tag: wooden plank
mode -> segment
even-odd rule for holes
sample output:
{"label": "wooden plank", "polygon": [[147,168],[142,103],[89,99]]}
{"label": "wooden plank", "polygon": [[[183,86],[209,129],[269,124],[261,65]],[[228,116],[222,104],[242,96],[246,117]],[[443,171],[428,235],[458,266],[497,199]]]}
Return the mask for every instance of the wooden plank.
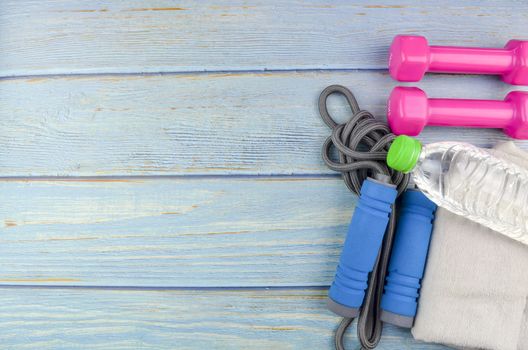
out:
{"label": "wooden plank", "polygon": [[[361,106],[383,118],[387,96],[395,83],[383,72],[362,71],[358,72],[312,72],[197,74],[9,79],[0,81],[0,176],[58,176],[217,174],[308,174],[331,173],[321,161],[320,148],[330,131],[319,118],[316,105],[319,93],[329,84],[338,83],[351,87]],[[432,96],[501,99],[513,88],[494,77],[454,76],[429,76],[419,85]],[[488,147],[498,141],[508,139],[500,130],[428,128],[421,136],[424,141],[453,140],[465,141]],[[343,122],[349,117],[343,101],[337,98],[331,102]],[[524,148],[528,143],[520,142]]]}
{"label": "wooden plank", "polygon": [[0,181],[0,284],[120,286],[326,286],[332,281],[341,247],[356,199],[338,178],[271,178],[234,178],[132,179],[127,180],[89,179],[82,181]]}
{"label": "wooden plank", "polygon": [[[2,301],[0,311],[2,347],[13,349],[83,349],[88,346],[92,349],[313,349],[331,349],[333,332],[339,319],[325,309],[325,290],[308,290],[190,291],[93,290],[73,289],[66,290],[48,289],[1,289]],[[422,343],[413,340],[409,332],[395,327],[386,326],[379,349],[443,350],[448,348],[442,346]],[[355,327],[348,332],[347,345],[351,349],[357,348]]]}
{"label": "wooden plank", "polygon": [[69,0],[39,1],[3,0],[0,5],[0,76],[77,73],[110,73],[224,70],[303,69],[386,68],[387,49],[394,35],[401,33],[416,33],[426,35],[432,44],[501,47],[509,40],[526,34],[527,3],[522,1],[486,2],[485,6],[479,1],[444,1],[440,7],[437,1],[382,1],[373,3],[367,0],[355,1],[254,1],[250,3],[240,0],[199,3],[189,0],[179,1],[177,5],[171,0],[95,1]]}

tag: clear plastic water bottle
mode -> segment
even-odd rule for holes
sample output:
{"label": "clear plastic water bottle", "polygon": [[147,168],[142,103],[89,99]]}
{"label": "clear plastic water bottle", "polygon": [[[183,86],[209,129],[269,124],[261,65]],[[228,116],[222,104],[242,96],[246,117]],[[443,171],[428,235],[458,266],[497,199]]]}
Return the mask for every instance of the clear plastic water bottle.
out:
{"label": "clear plastic water bottle", "polygon": [[468,218],[523,243],[528,245],[528,170],[509,162],[495,157],[487,151],[469,144],[454,142],[441,142],[429,144],[422,146],[418,140],[403,135],[397,137],[392,143],[387,156],[387,163],[391,168],[405,173],[412,172],[414,182],[424,193],[429,198],[438,205],[454,213]]}

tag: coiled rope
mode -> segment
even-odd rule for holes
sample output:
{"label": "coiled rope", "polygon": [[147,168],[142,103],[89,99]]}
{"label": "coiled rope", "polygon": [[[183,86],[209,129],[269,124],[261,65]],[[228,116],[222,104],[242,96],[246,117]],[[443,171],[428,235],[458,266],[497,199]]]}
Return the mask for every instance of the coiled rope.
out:
{"label": "coiled rope", "polygon": [[[368,177],[374,177],[378,174],[390,177],[391,182],[397,187],[398,196],[408,187],[409,175],[394,171],[386,166],[386,156],[390,145],[395,136],[386,123],[376,120],[370,112],[361,110],[352,92],[344,86],[332,85],[323,90],[318,101],[319,112],[323,121],[332,129],[332,133],[323,144],[322,153],[323,160],[330,169],[340,172],[348,189],[359,195],[362,183]],[[357,332],[359,340],[363,349],[372,349],[376,347],[381,337],[382,331],[382,323],[380,319],[380,304],[393,240],[396,217],[396,203],[391,213],[386,233],[372,272],[369,277],[368,286],[365,299],[358,318]],[[330,116],[327,106],[327,97],[335,93],[343,95],[346,99],[352,112],[352,117],[344,124],[339,124]],[[344,334],[354,319],[343,318],[335,333],[335,344],[336,350],[344,350]],[[337,149],[338,160],[334,161],[331,154],[333,148]]]}

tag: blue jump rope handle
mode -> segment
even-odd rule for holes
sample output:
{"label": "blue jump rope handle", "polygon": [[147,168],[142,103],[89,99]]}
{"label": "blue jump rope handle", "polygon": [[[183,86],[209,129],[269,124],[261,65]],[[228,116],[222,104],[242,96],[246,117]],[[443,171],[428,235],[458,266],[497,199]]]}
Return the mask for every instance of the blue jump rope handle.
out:
{"label": "blue jump rope handle", "polygon": [[417,308],[417,303],[426,261],[433,224],[434,216],[437,206],[418,190],[407,190],[402,196],[401,204],[399,206],[399,215],[388,270],[384,292],[381,302],[381,320],[398,326],[410,328],[413,323]]}
{"label": "blue jump rope handle", "polygon": [[368,277],[373,268],[384,237],[392,207],[397,195],[395,186],[377,181],[369,178],[364,181],[361,188],[359,199],[350,224],[335,277],[329,291],[328,309],[344,317],[356,317],[362,304],[368,284]]}

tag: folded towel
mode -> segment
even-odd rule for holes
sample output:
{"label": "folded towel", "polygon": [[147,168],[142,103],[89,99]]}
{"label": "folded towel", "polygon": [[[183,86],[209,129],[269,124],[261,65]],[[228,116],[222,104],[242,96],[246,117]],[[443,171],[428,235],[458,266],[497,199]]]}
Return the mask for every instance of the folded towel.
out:
{"label": "folded towel", "polygon": [[[436,215],[425,274],[423,280],[418,310],[412,333],[416,339],[431,342],[441,343],[455,347],[506,350],[528,350],[528,246],[518,242],[460,216],[439,208]],[[521,150],[511,141],[496,146],[491,152],[496,156],[515,163],[528,169],[528,153]]]}

